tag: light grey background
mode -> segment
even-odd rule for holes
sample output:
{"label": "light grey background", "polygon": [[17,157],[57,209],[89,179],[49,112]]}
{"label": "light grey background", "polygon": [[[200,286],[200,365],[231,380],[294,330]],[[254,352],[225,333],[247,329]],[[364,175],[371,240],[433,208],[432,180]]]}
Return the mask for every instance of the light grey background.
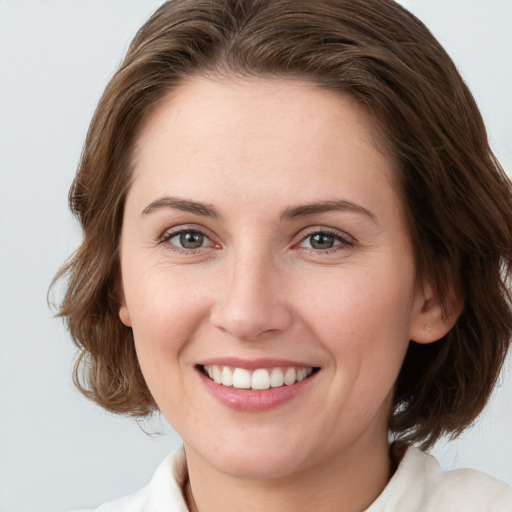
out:
{"label": "light grey background", "polygon": [[[79,158],[88,123],[105,83],[114,71],[137,28],[161,2],[155,0],[0,0],[0,415],[0,512],[59,512],[75,508],[90,507],[142,487],[169,450],[180,445],[179,439],[161,420],[142,425],[145,430],[169,433],[148,438],[134,421],[109,415],[83,398],[73,389],[70,377],[74,350],[59,320],[54,319],[46,304],[46,291],[55,271],[78,243],[79,233],[67,209],[67,193]],[[507,171],[512,170],[512,0],[403,0],[433,31],[454,58],[474,92],[488,126],[491,142]],[[512,483],[512,374],[511,364],[483,417],[471,431],[447,447],[442,442],[434,451],[445,467],[472,466]]]}

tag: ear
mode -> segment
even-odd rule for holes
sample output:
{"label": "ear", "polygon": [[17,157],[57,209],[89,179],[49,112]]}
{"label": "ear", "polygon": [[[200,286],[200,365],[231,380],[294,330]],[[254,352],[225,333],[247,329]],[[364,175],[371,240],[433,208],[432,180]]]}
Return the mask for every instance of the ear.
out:
{"label": "ear", "polygon": [[119,317],[121,321],[124,325],[128,327],[132,327],[131,319],[130,314],[126,305],[127,304],[121,304],[119,310]]}
{"label": "ear", "polygon": [[416,297],[413,314],[411,318],[410,339],[421,344],[426,344],[434,342],[446,335],[455,324],[463,309],[463,300],[454,293],[448,293],[444,299],[444,310],[439,299],[433,292],[429,285],[425,285],[418,290]]}
{"label": "ear", "polygon": [[131,319],[130,314],[126,303],[123,283],[120,271],[116,281],[116,292],[118,296],[119,304],[119,310],[118,314],[121,321],[124,325],[128,327],[132,327]]}

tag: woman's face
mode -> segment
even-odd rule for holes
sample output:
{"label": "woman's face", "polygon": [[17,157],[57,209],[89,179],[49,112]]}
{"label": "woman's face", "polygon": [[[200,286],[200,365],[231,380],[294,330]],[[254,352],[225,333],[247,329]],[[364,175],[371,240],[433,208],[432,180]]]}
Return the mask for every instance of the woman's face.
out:
{"label": "woman's face", "polygon": [[132,328],[140,366],[158,407],[183,439],[189,459],[228,474],[254,478],[285,476],[328,461],[367,456],[375,446],[386,442],[393,386],[409,343],[424,328],[424,296],[415,284],[415,270],[390,159],[374,147],[366,119],[352,101],[302,82],[281,80],[223,81],[195,79],[173,92],[147,121],[138,139],[132,184],[126,200],[121,247],[122,291],[121,321]]}

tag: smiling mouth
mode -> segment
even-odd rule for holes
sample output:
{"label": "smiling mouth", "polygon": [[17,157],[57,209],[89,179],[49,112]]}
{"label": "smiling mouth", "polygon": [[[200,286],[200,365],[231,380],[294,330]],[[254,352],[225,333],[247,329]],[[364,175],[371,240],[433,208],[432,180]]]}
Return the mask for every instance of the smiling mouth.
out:
{"label": "smiling mouth", "polygon": [[244,368],[234,368],[229,366],[213,365],[205,365],[199,367],[203,374],[216,383],[223,386],[237,389],[262,391],[267,389],[293,385],[306,379],[319,370],[319,368],[312,367],[260,368],[252,371]]}

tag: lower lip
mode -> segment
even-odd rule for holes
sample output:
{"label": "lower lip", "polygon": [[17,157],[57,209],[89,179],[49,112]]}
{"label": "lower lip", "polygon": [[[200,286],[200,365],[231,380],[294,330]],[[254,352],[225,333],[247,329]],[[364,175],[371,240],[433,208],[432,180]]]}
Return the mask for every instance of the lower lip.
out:
{"label": "lower lip", "polygon": [[273,409],[291,400],[306,389],[316,377],[316,373],[301,381],[289,386],[285,385],[281,387],[258,391],[229,387],[218,384],[200,372],[200,376],[204,386],[220,403],[234,410],[244,412],[261,412]]}

